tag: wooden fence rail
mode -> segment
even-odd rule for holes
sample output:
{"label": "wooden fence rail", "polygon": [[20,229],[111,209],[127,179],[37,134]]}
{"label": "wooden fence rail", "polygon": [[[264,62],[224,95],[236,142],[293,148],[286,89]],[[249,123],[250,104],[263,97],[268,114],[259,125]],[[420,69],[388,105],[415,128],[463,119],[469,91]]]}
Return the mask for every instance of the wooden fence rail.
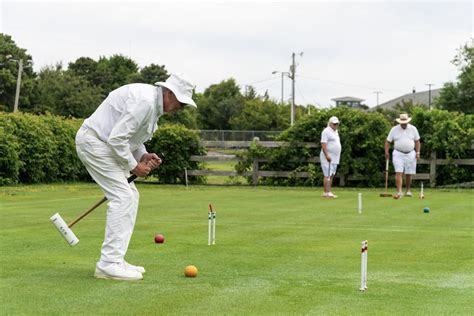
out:
{"label": "wooden fence rail", "polygon": [[[236,171],[212,170],[186,170],[186,176],[239,176],[252,177],[252,184],[257,186],[259,177],[289,177],[306,178],[310,177],[310,172],[280,171],[265,171],[259,170],[259,163],[268,162],[268,159],[262,158],[257,158],[253,160],[253,166],[252,171],[248,171],[240,173]],[[459,165],[474,165],[474,159],[437,159],[435,151],[430,155],[430,159],[421,159],[416,163],[419,165],[430,165],[430,173],[415,174],[412,178],[415,180],[429,180],[430,187],[436,187],[436,166],[452,164]],[[209,148],[249,148],[252,142],[246,141],[207,141],[203,144]],[[233,161],[237,162],[245,160],[231,154],[226,156],[191,156],[190,160],[196,162],[225,161]],[[364,180],[368,177],[358,177],[350,175],[336,175],[336,178],[339,178],[341,186],[345,186],[346,181]],[[259,142],[259,145],[269,148],[273,148],[290,145],[286,142],[279,142],[270,141],[266,142]],[[319,157],[302,160],[294,160],[301,162],[316,163],[320,162]],[[319,147],[318,143],[303,143],[301,144],[311,148]]]}

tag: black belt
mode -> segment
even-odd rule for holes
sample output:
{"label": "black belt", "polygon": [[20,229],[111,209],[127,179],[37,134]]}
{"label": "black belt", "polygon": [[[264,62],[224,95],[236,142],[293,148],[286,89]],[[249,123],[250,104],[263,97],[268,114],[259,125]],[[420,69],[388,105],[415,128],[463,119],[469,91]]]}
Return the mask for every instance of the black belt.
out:
{"label": "black belt", "polygon": [[394,149],[397,151],[402,153],[407,154],[411,153],[413,150],[406,152]]}

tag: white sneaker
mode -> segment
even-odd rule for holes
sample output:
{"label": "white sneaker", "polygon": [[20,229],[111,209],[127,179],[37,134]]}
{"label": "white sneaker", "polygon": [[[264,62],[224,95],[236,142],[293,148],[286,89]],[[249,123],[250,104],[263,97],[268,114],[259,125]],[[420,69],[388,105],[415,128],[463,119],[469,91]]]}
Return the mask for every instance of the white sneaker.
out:
{"label": "white sneaker", "polygon": [[142,266],[137,266],[130,264],[124,260],[124,264],[127,269],[136,271],[143,274],[146,272],[144,267]]}
{"label": "white sneaker", "polygon": [[333,194],[332,192],[328,192],[327,195],[328,198],[337,198],[338,196]]}
{"label": "white sneaker", "polygon": [[412,197],[413,196],[411,192],[412,191],[407,191],[405,194],[406,197]]}
{"label": "white sneaker", "polygon": [[127,269],[125,263],[111,263],[104,266],[97,262],[94,277],[103,279],[126,280],[130,281],[135,280],[139,280],[143,279],[143,275],[139,272],[131,269]]}

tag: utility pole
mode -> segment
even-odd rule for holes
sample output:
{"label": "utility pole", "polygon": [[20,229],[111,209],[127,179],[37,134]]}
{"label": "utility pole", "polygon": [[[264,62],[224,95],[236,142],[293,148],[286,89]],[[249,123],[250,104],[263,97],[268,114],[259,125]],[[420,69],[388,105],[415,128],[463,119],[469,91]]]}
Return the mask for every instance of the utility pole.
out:
{"label": "utility pole", "polygon": [[429,86],[429,111],[433,110],[432,109],[431,102],[431,86],[435,84],[430,83],[429,84],[425,84],[425,85]]}
{"label": "utility pole", "polygon": [[[292,64],[290,67],[290,71],[292,82],[292,95],[291,114],[290,124],[292,127],[294,123],[295,111],[295,82],[296,66],[295,59],[296,53],[292,53]],[[303,56],[303,52],[301,52],[299,54],[301,58]]]}
{"label": "utility pole", "polygon": [[13,111],[14,113],[18,111],[19,98],[20,92],[21,80],[23,69],[23,61],[20,57],[20,59],[14,59],[13,60],[12,55],[6,55],[6,60],[17,63],[18,65],[18,71],[16,87],[15,100]]}
{"label": "utility pole", "polygon": [[21,79],[22,74],[23,70],[23,60],[21,59],[19,59],[18,63],[19,67],[18,72],[16,90],[14,107],[13,111],[14,113],[18,111],[18,107],[20,91]]}
{"label": "utility pole", "polygon": [[282,106],[284,103],[284,77],[286,74],[286,76],[290,77],[290,73],[289,72],[273,71],[272,74],[281,73],[281,102]]}
{"label": "utility pole", "polygon": [[372,92],[376,94],[377,106],[379,105],[379,94],[383,92],[381,91],[373,91],[375,92]]}
{"label": "utility pole", "polygon": [[281,103],[283,106],[284,102],[284,76],[285,72],[281,72]]}

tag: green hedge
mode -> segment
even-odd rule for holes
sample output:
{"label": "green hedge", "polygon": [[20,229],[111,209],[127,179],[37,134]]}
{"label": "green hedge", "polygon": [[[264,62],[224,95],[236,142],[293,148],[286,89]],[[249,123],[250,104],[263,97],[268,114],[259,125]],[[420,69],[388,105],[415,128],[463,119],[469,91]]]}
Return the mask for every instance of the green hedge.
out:
{"label": "green hedge", "polygon": [[[411,124],[417,126],[422,140],[421,156],[429,160],[431,151],[435,151],[438,159],[464,159],[473,157],[471,147],[474,143],[474,115],[468,115],[456,112],[450,112],[443,110],[437,110],[427,111],[420,108],[415,108],[412,112],[412,120]],[[438,165],[436,168],[436,181],[437,185],[460,183],[469,181],[473,181],[474,166],[461,166],[453,164],[446,165]],[[425,165],[418,169],[422,172],[429,172],[429,166]]]}
{"label": "green hedge", "polygon": [[[392,126],[396,124],[380,113],[374,112],[365,112],[344,107],[339,107],[332,109],[319,111],[298,121],[295,125],[281,134],[278,140],[290,142],[290,146],[281,148],[264,148],[255,143],[244,156],[248,159],[236,165],[236,171],[251,170],[252,160],[256,157],[269,159],[269,162],[259,164],[259,170],[305,171],[310,173],[311,178],[280,178],[264,177],[260,178],[260,183],[270,185],[323,185],[323,176],[319,164],[302,162],[303,160],[314,157],[319,157],[320,148],[305,148],[300,142],[314,142],[319,144],[322,130],[326,127],[329,117],[333,115],[337,116],[341,122],[339,129],[342,148],[341,161],[337,172],[339,176],[352,175],[362,179],[348,185],[373,186],[382,186],[384,182],[384,173],[385,165],[384,146],[385,140]],[[472,157],[471,145],[474,140],[473,126],[474,116],[439,110],[427,111],[421,108],[415,108],[412,114],[412,124],[418,128],[422,141],[422,158],[429,159],[431,150],[436,151],[438,158],[468,158]],[[469,181],[473,181],[473,166],[458,166],[454,165],[437,166],[437,184],[441,185]],[[429,173],[429,166],[420,165],[417,173]],[[251,177],[247,180],[251,184]],[[391,183],[394,177],[390,177]]]}
{"label": "green hedge", "polygon": [[5,185],[14,184],[18,182],[19,178],[19,171],[21,164],[18,153],[19,149],[19,143],[17,137],[14,136],[5,132],[3,127],[0,127],[0,185]]}
{"label": "green hedge", "polygon": [[[353,183],[358,185],[379,186],[383,185],[384,155],[384,143],[389,130],[395,124],[379,113],[358,111],[346,107],[319,111],[298,121],[294,126],[283,133],[278,140],[290,142],[290,147],[267,149],[254,144],[246,154],[247,160],[236,165],[238,171],[250,170],[253,158],[260,157],[270,160],[260,165],[260,170],[306,171],[311,174],[311,178],[260,178],[261,183],[271,185],[322,185],[323,176],[319,164],[306,163],[302,160],[319,156],[320,148],[308,148],[301,146],[301,142],[315,142],[319,144],[321,131],[326,127],[329,116],[336,115],[341,120],[340,133],[342,148],[341,164],[338,169],[338,175],[355,175],[366,179]],[[51,115],[38,116],[24,113],[15,114],[0,112],[0,186],[19,183],[43,183],[63,181],[90,180],[89,176],[76,154],[74,137],[83,120],[73,120]],[[471,158],[473,152],[471,148],[474,141],[474,116],[440,110],[427,111],[416,107],[411,114],[413,118],[412,122],[419,130],[422,140],[422,158],[428,158],[431,151],[436,151],[438,159]],[[149,152],[165,152],[165,163],[152,173],[163,183],[183,183],[184,169],[203,169],[201,163],[188,161],[191,155],[204,155],[205,151],[196,132],[187,129],[181,125],[164,125],[159,128],[152,139],[146,145]],[[437,167],[437,184],[441,185],[469,181],[473,181],[474,166],[459,166],[451,164]],[[427,165],[419,165],[418,173],[427,173],[429,169]],[[203,177],[190,177],[191,182],[198,183],[205,182]]]}
{"label": "green hedge", "polygon": [[[150,141],[144,144],[149,152],[162,153],[165,155],[163,164],[157,169],[152,172],[152,175],[157,176],[160,183],[184,183],[184,169],[203,169],[202,165],[197,162],[192,162],[189,160],[191,155],[205,155],[206,152],[200,141],[198,133],[188,129],[182,125],[178,124],[174,125],[170,124],[159,127]],[[203,183],[205,178],[199,177],[189,177],[189,181],[193,183]]]}
{"label": "green hedge", "polygon": [[[49,114],[40,116],[22,113],[15,114],[0,112],[0,185],[6,185],[20,183],[45,183],[65,181],[90,180],[89,175],[77,156],[75,146],[75,135],[83,120],[67,119]],[[184,168],[193,169],[201,169],[200,164],[188,161],[191,155],[206,154],[200,142],[198,134],[180,125],[166,125],[159,128],[150,142],[146,145],[149,152],[164,152],[166,156],[164,164],[153,173],[163,183],[175,183],[182,182]],[[195,182],[203,182],[203,178],[195,177],[190,179]]]}
{"label": "green hedge", "polygon": [[0,177],[1,184],[28,183],[36,183],[78,180],[87,178],[87,174],[76,154],[74,142],[74,136],[81,122],[69,120],[60,117],[49,115],[39,116],[21,113],[16,114],[6,113],[0,113],[0,146],[2,150]]}

